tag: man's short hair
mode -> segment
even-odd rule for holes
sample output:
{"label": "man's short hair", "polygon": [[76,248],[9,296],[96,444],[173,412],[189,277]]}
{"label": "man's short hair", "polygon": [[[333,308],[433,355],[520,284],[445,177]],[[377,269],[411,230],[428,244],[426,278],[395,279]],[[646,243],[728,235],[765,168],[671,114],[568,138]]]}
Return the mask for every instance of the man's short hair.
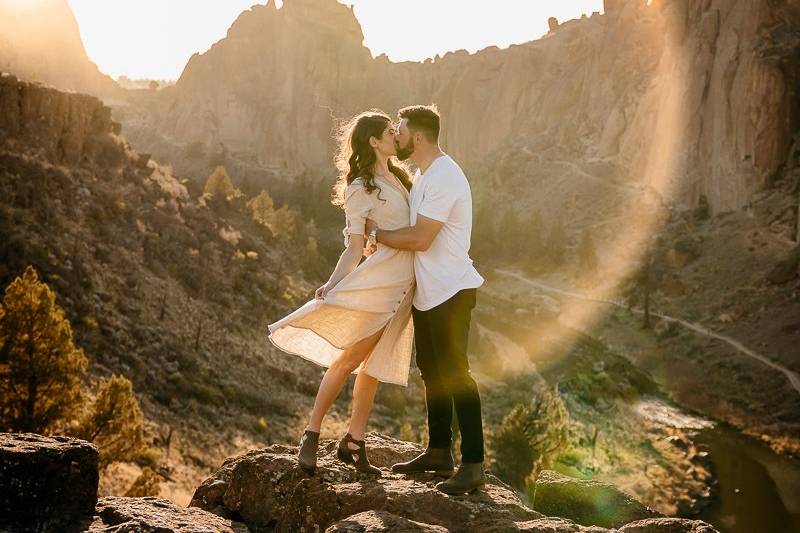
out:
{"label": "man's short hair", "polygon": [[410,130],[418,131],[422,132],[429,141],[433,143],[438,142],[440,129],[440,116],[435,103],[428,106],[422,105],[415,105],[406,107],[399,110],[398,115],[400,119],[407,118],[407,124]]}

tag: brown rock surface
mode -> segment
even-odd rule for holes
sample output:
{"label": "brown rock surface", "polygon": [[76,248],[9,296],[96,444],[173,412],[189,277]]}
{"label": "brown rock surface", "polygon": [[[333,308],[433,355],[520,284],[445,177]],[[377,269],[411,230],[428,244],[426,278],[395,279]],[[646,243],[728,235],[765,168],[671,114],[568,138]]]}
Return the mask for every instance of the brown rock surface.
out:
{"label": "brown rock surface", "polygon": [[242,524],[218,516],[196,508],[183,508],[165,499],[154,497],[133,498],[125,497],[106,497],[98,501],[93,521],[86,531],[90,533],[156,532],[161,533],[248,533],[248,528]]}
{"label": "brown rock surface", "polygon": [[653,518],[635,521],[619,528],[619,533],[716,533],[717,530],[703,521],[672,518]]}
{"label": "brown rock surface", "polygon": [[111,110],[95,97],[77,94],[70,94],[36,84],[19,81],[15,76],[0,76],[0,147],[15,151],[21,151],[31,147],[51,163],[74,165],[87,162],[104,160],[108,163],[121,160],[123,152],[115,138],[120,126],[111,119]]}
{"label": "brown rock surface", "polygon": [[19,527],[45,531],[55,531],[68,526],[91,514],[97,501],[98,473],[98,449],[86,441],[61,436],[47,437],[31,433],[0,433],[0,530],[4,526]]}
{"label": "brown rock surface", "polygon": [[[376,434],[367,434],[367,445],[372,463],[381,468],[383,476],[377,479],[361,476],[335,458],[336,441],[330,440],[321,442],[317,473],[313,476],[305,475],[296,465],[296,448],[277,444],[228,459],[217,472],[199,486],[190,505],[244,521],[253,531],[417,531],[503,532],[508,531],[602,533],[610,530],[600,527],[584,527],[564,518],[546,517],[526,506],[514,491],[491,474],[485,490],[453,498],[440,492],[434,486],[439,479],[429,475],[403,477],[390,472],[390,464],[411,458],[421,451],[419,446]],[[679,521],[675,524],[686,522],[683,531],[692,531],[690,521]]]}

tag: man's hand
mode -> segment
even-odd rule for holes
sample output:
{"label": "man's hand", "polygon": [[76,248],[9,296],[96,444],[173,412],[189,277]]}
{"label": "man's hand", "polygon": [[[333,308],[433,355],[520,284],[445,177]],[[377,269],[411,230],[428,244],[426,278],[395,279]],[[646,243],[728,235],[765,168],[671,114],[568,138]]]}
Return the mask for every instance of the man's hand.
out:
{"label": "man's hand", "polygon": [[363,252],[364,257],[367,257],[374,253],[377,249],[377,245],[370,245],[367,236],[371,233],[373,229],[377,229],[377,224],[371,219],[367,218],[365,221],[365,239],[366,245]]}

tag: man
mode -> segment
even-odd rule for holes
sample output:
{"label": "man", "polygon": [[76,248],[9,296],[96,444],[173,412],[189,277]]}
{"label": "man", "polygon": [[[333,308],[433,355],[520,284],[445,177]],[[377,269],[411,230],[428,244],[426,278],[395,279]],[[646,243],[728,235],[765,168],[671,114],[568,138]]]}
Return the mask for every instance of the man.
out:
{"label": "man", "polygon": [[[370,244],[380,243],[393,248],[416,251],[414,261],[416,288],[412,310],[415,332],[416,359],[425,387],[429,434],[429,443],[426,451],[409,462],[392,465],[392,471],[408,474],[432,471],[453,476],[437,485],[438,489],[449,494],[464,494],[485,485],[484,450],[480,396],[475,382],[470,373],[467,355],[467,343],[472,309],[475,305],[477,288],[485,281],[473,266],[468,253],[471,238],[472,210],[471,190],[463,171],[439,146],[440,118],[435,106],[410,106],[399,111],[400,122],[396,141],[398,160],[412,159],[418,168],[410,195],[410,227],[391,231],[383,230],[368,222]],[[454,460],[451,451],[453,406],[456,412],[461,434],[462,463],[454,476]]]}

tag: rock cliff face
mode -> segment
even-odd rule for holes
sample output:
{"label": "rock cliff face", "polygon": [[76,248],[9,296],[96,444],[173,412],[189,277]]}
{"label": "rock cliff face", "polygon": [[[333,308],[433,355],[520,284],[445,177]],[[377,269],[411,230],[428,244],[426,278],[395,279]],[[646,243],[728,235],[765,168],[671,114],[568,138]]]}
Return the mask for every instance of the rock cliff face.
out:
{"label": "rock cliff face", "polygon": [[332,119],[376,106],[391,112],[408,103],[436,102],[444,117],[442,145],[471,169],[490,159],[534,153],[533,165],[565,160],[583,167],[604,163],[615,180],[650,188],[676,202],[692,205],[704,194],[715,211],[745,206],[783,163],[800,122],[797,98],[800,7],[797,0],[662,0],[649,3],[642,0],[608,1],[604,14],[563,23],[540,40],[502,50],[493,47],[471,55],[462,51],[423,63],[390,63],[385,56],[373,58],[362,44],[362,32],[350,9],[333,0],[287,0],[279,11],[272,1],[242,13],[225,37],[204,54],[192,56],[176,86],[165,91],[152,119],[159,130],[182,142],[199,141],[256,154],[263,164],[282,168],[324,171],[330,168]]}
{"label": "rock cliff face", "polygon": [[80,35],[78,25],[67,0],[39,0],[28,2],[16,0],[0,0],[0,71],[9,72],[25,80],[42,82],[66,90],[105,96],[118,95],[120,91],[116,83],[109,77],[101,73],[88,58]]}
{"label": "rock cliff face", "polygon": [[0,140],[11,150],[33,146],[49,161],[60,164],[73,165],[96,160],[114,141],[113,136],[120,133],[120,125],[111,120],[111,110],[93,96],[68,94],[57,90],[19,82],[14,76],[4,75],[0,77]]}

